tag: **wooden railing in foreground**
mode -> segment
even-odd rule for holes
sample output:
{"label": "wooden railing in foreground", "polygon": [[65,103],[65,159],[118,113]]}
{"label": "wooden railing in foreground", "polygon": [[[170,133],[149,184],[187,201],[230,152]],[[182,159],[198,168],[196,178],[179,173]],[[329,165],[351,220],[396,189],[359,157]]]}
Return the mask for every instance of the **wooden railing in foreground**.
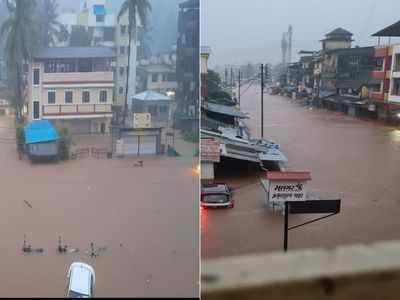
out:
{"label": "wooden railing in foreground", "polygon": [[274,253],[262,255],[244,256],[207,260],[202,262],[202,299],[209,300],[251,300],[255,299],[282,300],[373,300],[395,300],[400,299],[400,241],[375,243],[369,246],[361,245],[344,246],[331,250],[324,250],[318,249],[299,251],[290,251],[286,253]]}

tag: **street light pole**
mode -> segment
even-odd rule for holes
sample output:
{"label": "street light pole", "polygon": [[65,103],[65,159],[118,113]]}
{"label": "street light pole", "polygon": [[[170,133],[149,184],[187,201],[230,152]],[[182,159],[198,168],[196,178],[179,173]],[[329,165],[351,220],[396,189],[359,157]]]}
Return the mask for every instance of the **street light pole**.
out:
{"label": "street light pole", "polygon": [[261,138],[265,137],[264,136],[264,111],[263,107],[264,107],[263,103],[264,85],[264,66],[265,65],[261,64]]}

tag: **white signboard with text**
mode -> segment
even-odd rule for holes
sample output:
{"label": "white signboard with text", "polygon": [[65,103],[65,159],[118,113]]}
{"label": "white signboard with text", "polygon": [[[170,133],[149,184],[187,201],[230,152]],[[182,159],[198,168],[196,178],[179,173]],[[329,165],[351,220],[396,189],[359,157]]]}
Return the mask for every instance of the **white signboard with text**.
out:
{"label": "white signboard with text", "polygon": [[299,201],[306,201],[306,181],[268,181],[268,200],[271,202]]}

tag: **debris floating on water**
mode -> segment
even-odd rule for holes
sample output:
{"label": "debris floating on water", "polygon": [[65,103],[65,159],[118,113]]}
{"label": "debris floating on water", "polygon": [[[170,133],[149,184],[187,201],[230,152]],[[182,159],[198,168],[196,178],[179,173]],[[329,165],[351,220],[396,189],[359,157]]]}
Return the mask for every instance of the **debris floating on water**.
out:
{"label": "debris floating on water", "polygon": [[32,208],[32,206],[27,200],[23,200],[26,205],[31,208]]}

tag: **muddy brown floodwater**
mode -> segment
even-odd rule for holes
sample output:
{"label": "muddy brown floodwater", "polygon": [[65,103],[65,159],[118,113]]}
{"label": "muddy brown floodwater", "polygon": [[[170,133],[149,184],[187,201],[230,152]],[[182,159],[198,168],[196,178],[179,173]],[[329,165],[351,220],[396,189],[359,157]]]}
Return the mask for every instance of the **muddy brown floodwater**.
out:
{"label": "muddy brown floodwater", "polygon": [[[289,249],[319,247],[329,248],[344,244],[363,243],[400,238],[400,132],[399,128],[389,127],[374,121],[369,121],[352,118],[341,113],[318,109],[310,109],[299,105],[285,97],[264,95],[264,137],[276,141],[288,158],[287,170],[309,170],[313,176],[308,188],[323,198],[342,197],[342,207],[339,215],[290,231],[289,236]],[[207,258],[274,251],[283,249],[283,216],[270,214],[263,205],[264,193],[259,181],[262,172],[253,172],[238,172],[234,174],[220,174],[218,180],[225,181],[237,189],[235,194],[236,206],[230,210],[201,210],[202,257]],[[260,136],[260,92],[258,87],[251,87],[242,97],[242,110],[249,113],[252,117],[247,122],[253,136]],[[294,215],[288,220],[292,226],[312,216]]]}
{"label": "muddy brown floodwater", "polygon": [[[199,268],[198,263],[198,178],[192,171],[198,159],[188,155],[177,158],[157,157],[143,158],[144,168],[132,167],[136,159],[108,159],[84,158],[56,164],[32,164],[26,160],[18,160],[15,144],[11,139],[15,134],[10,117],[0,117],[0,280],[0,296],[5,297],[63,297],[65,292],[67,267],[74,261],[83,261],[93,266],[96,274],[94,297],[156,297],[161,296],[180,297],[193,297],[198,295]],[[72,248],[79,248],[80,252],[63,255],[56,254],[58,235]],[[21,250],[24,234],[33,248],[44,248],[44,253],[24,255]],[[91,241],[97,247],[106,247],[97,258],[91,258],[85,251],[89,250]]]}

